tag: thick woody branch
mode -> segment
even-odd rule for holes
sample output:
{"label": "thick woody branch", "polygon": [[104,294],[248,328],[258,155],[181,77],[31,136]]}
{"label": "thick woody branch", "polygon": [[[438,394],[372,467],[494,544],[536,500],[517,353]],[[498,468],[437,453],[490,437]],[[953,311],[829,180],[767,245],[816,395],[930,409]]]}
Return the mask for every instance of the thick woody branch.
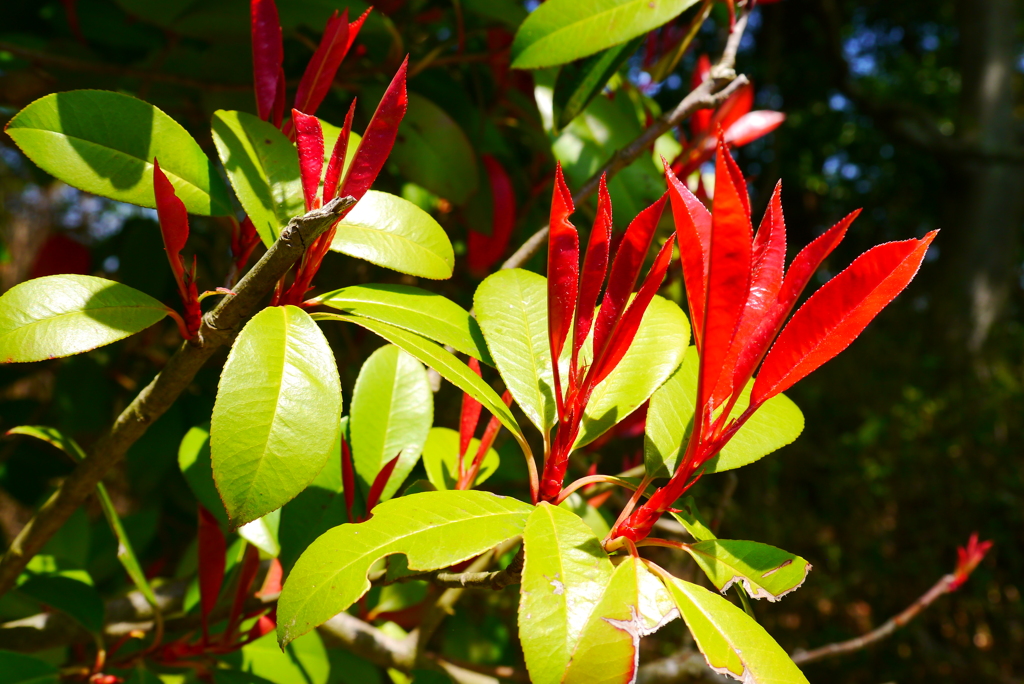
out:
{"label": "thick woody branch", "polygon": [[22,530],[0,560],[0,596],[8,591],[28,562],[66,521],[71,514],[94,492],[96,485],[146,431],[174,402],[189,385],[198,371],[217,350],[231,340],[242,323],[253,314],[262,299],[300,257],[308,245],[328,228],[356,200],[348,197],[336,199],[321,208],[291,220],[268,251],[237,285],[234,296],[225,297],[213,310],[205,315],[197,339],[183,344],[149,385],[144,388],[121,414],[106,434],[97,441],[90,454],[57,489]]}
{"label": "thick woody branch", "polygon": [[[579,204],[597,192],[601,175],[606,174],[610,178],[633,162],[652,147],[659,137],[682,123],[698,110],[717,107],[738,89],[749,82],[744,75],[737,76],[734,70],[736,54],[746,26],[747,15],[738,19],[720,59],[712,68],[709,76],[703,83],[693,90],[671,111],[658,118],[634,140],[614,153],[607,163],[573,194],[573,202]],[[548,238],[549,226],[544,226],[527,240],[500,268],[504,269],[520,267],[541,249]]]}

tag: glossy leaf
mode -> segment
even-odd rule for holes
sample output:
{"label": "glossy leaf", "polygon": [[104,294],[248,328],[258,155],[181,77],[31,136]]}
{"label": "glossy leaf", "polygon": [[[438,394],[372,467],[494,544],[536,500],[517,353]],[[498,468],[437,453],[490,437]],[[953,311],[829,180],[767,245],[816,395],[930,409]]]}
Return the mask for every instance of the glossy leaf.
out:
{"label": "glossy leaf", "polygon": [[542,502],[535,507],[527,522],[523,534],[525,549],[525,563],[522,575],[519,615],[520,640],[531,681],[535,684],[555,684],[560,682],[579,641],[581,633],[609,585],[614,569],[598,538],[580,518],[568,510]]}
{"label": "glossy leaf", "polygon": [[670,513],[687,531],[696,541],[704,541],[717,539],[716,535],[711,530],[709,525],[704,519],[697,508],[692,496],[688,496],[675,503],[677,510]]}
{"label": "glossy leaf", "polygon": [[305,114],[297,109],[292,109],[292,121],[295,131],[297,152],[306,211],[310,210],[319,204],[320,196],[319,192],[321,180],[325,173],[323,160],[326,154],[322,129],[319,120],[314,116]]}
{"label": "glossy leaf", "polygon": [[397,166],[403,177],[458,205],[465,203],[478,188],[479,178],[475,152],[465,133],[453,119],[438,105],[417,93],[410,93],[408,101],[408,111],[399,129],[399,135],[390,158]]}
{"label": "glossy leaf", "polygon": [[60,674],[57,667],[44,660],[28,655],[4,650],[0,650],[0,672],[3,672],[5,684],[57,684],[60,680]]}
{"label": "glossy leaf", "polygon": [[23,282],[11,288],[0,297],[0,363],[39,361],[82,353],[112,343],[146,329],[168,314],[163,304],[142,292],[113,281],[86,275],[54,275]]}
{"label": "glossy leaf", "polygon": [[[152,172],[153,158],[159,158],[163,169],[191,214],[225,216],[232,212],[227,190],[213,165],[185,129],[161,110],[137,98],[114,92],[94,90],[77,90],[46,95],[25,107],[7,123],[5,130],[25,154],[46,172],[79,189],[113,199],[155,209]],[[111,112],[116,112],[116,125],[111,125]]]}
{"label": "glossy leaf", "polygon": [[329,91],[339,67],[355,39],[369,11],[360,16],[355,22],[348,24],[348,11],[346,7],[339,17],[337,9],[328,20],[317,48],[306,67],[296,93],[295,108],[311,114],[315,112]]}
{"label": "glossy leaf", "polygon": [[474,300],[479,322],[492,357],[507,387],[524,413],[542,433],[547,433],[555,422],[554,381],[548,339],[547,312],[547,285],[544,277],[522,269],[509,269],[497,272],[483,281],[477,289]]}
{"label": "glossy leaf", "polygon": [[245,524],[282,506],[308,485],[325,464],[338,436],[341,407],[341,388],[333,354],[323,334],[306,313],[294,306],[266,308],[251,319],[236,338],[222,373],[212,419],[212,466],[217,487],[233,525]]}
{"label": "glossy leaf", "polygon": [[[563,347],[573,325],[573,316],[578,296],[579,272],[579,236],[569,217],[574,209],[571,193],[566,187],[560,164],[556,166],[555,182],[550,213],[547,264],[547,298],[548,330],[550,357],[555,364],[560,357]],[[555,388],[560,420],[562,418],[562,396],[559,386],[559,378],[555,376]]]}
{"label": "glossy leaf", "polygon": [[319,303],[346,313],[374,319],[405,329],[446,345],[492,366],[494,362],[489,355],[483,335],[477,322],[467,311],[446,297],[412,286],[396,284],[370,284],[351,286],[323,294],[316,299]]}
{"label": "glossy leaf", "polygon": [[618,566],[582,632],[561,682],[565,684],[630,684],[635,681],[638,672],[640,639],[653,633],[680,615],[673,601],[660,580],[649,571],[639,558],[626,557]]}
{"label": "glossy leaf", "polygon": [[282,69],[283,55],[282,31],[277,9],[274,0],[252,0],[250,4],[250,24],[252,44],[254,82],[257,110],[260,119],[269,120],[278,104],[276,100],[284,98],[284,93],[279,91],[279,75]]}
{"label": "glossy leaf", "polygon": [[699,199],[683,184],[666,164],[665,173],[679,248],[689,312],[696,344],[699,351],[702,337],[706,295],[711,238],[711,214]]}
{"label": "glossy leaf", "polygon": [[397,491],[419,459],[433,420],[433,396],[425,369],[415,358],[393,345],[387,345],[376,350],[364,363],[355,384],[350,413],[351,444],[356,474],[364,491],[368,490],[383,466],[396,456],[400,455],[393,474],[383,492],[382,499],[388,499]]}
{"label": "glossy leaf", "polygon": [[811,296],[785,327],[765,359],[754,386],[753,402],[763,401],[788,388],[845,349],[864,329],[870,321],[906,287],[918,271],[930,244],[938,232],[932,231],[922,239],[887,243],[868,250]]}
{"label": "glossy leaf", "polygon": [[802,586],[812,566],[803,558],[769,545],[750,541],[712,539],[688,546],[686,550],[693,558],[720,592],[724,593],[735,583],[741,584],[750,598],[760,599],[765,598],[773,602]]}
{"label": "glossy leaf", "polygon": [[710,667],[719,673],[728,675],[747,684],[807,684],[807,680],[785,652],[766,631],[744,612],[724,598],[700,586],[671,577],[665,577],[665,584]]}
{"label": "glossy leaf", "polygon": [[[645,441],[645,466],[648,473],[658,477],[667,477],[674,472],[685,449],[696,402],[697,372],[699,361],[696,350],[691,348],[684,358],[680,367],[652,396],[647,418]],[[804,425],[803,413],[787,396],[778,395],[762,405],[734,435],[717,456],[707,462],[705,473],[721,472],[747,465],[793,442],[802,432]],[[730,415],[735,419],[749,406],[752,381],[741,393]]]}
{"label": "glossy leaf", "polygon": [[669,378],[682,361],[690,340],[690,329],[686,317],[675,303],[656,295],[648,307],[631,345],[614,370],[595,388],[585,411],[582,427],[575,446],[579,447],[592,441],[636,410]]}
{"label": "glossy leaf", "polygon": [[[432,427],[423,448],[423,461],[429,481],[439,490],[448,490],[453,489],[458,479],[459,432],[449,428]],[[479,485],[490,477],[500,464],[499,454],[492,448],[488,448],[474,484]],[[474,438],[470,440],[466,455],[466,467],[479,450],[480,440]]]}
{"label": "glossy leaf", "polygon": [[510,431],[528,456],[530,452],[522,431],[508,407],[492,388],[456,357],[435,343],[418,335],[390,325],[369,319],[328,314],[317,314],[317,319],[331,319],[352,322],[370,330],[404,350],[438,372],[443,377],[461,390],[470,394],[478,401]]}
{"label": "glossy leaf", "polygon": [[643,41],[643,36],[634,39],[607,49],[578,62],[564,65],[560,70],[556,79],[553,94],[553,100],[555,128],[560,129],[566,126],[587,107],[592,100],[603,90],[608,81],[636,51]]}
{"label": "glossy leaf", "polygon": [[451,277],[454,265],[454,251],[445,231],[429,214],[405,199],[386,193],[370,190],[337,226],[331,249],[402,273],[432,279],[445,279]]}
{"label": "glossy leaf", "polygon": [[579,294],[576,307],[570,373],[574,375],[578,372],[579,353],[588,337],[592,332],[595,313],[599,296],[607,276],[611,243],[612,223],[612,211],[611,202],[606,183],[606,175],[602,174],[599,182],[597,214],[590,234],[580,277]]}
{"label": "glossy leaf", "polygon": [[512,67],[517,68],[537,68],[566,63],[595,53],[646,33],[668,22],[694,4],[697,0],[664,0],[658,3],[647,0],[594,0],[588,3],[575,0],[549,0],[529,15],[518,30],[512,48]]}
{"label": "glossy leaf", "polygon": [[276,558],[280,553],[281,548],[279,538],[280,517],[281,511],[279,509],[269,513],[238,528],[239,536],[261,551],[265,557]]}
{"label": "glossy leaf", "polygon": [[95,634],[102,634],[105,612],[104,602],[95,588],[89,584],[61,575],[33,577],[18,587],[18,591],[54,609],[62,611],[77,621],[87,630]]}
{"label": "glossy leaf", "polygon": [[299,559],[286,582],[278,604],[278,640],[283,646],[349,607],[371,588],[366,574],[378,559],[393,554],[405,554],[410,570],[427,571],[443,568],[473,557],[522,532],[532,507],[517,500],[477,491],[450,491],[446,492],[425,492],[387,501],[376,507],[370,520],[357,525],[347,524],[334,528],[316,540]]}
{"label": "glossy leaf", "polygon": [[214,142],[229,179],[244,210],[253,223],[266,246],[270,246],[290,219],[305,212],[302,186],[296,149],[287,138],[273,125],[245,112],[219,110],[214,113],[212,128]]}
{"label": "glossy leaf", "polygon": [[408,57],[406,57],[381,99],[369,122],[357,148],[353,153],[353,161],[342,182],[339,194],[343,196],[350,195],[361,200],[373,183],[391,152],[398,134],[400,124],[405,116],[409,100],[406,91],[406,76]]}

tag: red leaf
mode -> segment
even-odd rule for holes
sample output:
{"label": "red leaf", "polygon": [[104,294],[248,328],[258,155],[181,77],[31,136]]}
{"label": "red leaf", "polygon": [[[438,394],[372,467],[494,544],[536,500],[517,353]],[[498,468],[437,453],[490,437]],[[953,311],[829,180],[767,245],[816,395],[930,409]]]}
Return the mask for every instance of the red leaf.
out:
{"label": "red leaf", "polygon": [[698,416],[704,411],[711,412],[707,407],[714,394],[719,377],[726,374],[731,384],[732,370],[724,367],[729,348],[749,293],[751,257],[751,226],[745,184],[724,142],[720,141],[716,166],[716,181],[714,198],[705,318],[702,334],[698,399]]}
{"label": "red leaf", "polygon": [[358,200],[363,196],[375,180],[394,144],[401,121],[407,109],[406,78],[408,57],[406,57],[381,100],[365,131],[350,168],[343,183],[340,195],[345,196],[351,195]]}
{"label": "red leaf", "polygon": [[63,233],[55,233],[48,237],[36,255],[31,271],[31,278],[38,278],[51,275],[66,274],[77,274],[86,275],[90,274],[91,256],[88,248],[76,240]]}
{"label": "red leaf", "polygon": [[[276,6],[273,0],[251,0],[251,29],[253,54],[254,84],[258,117],[268,121],[272,118],[279,89],[283,84],[283,49],[282,34]],[[283,92],[280,99],[283,108]]]}
{"label": "red leaf", "polygon": [[[690,129],[692,134],[695,138],[707,133],[710,129],[710,122],[714,112],[712,109],[702,109],[697,111],[691,116],[690,123]],[[691,79],[691,90],[696,88],[702,84],[705,79],[709,76],[711,64],[707,54],[700,54]]]}
{"label": "red leaf", "polygon": [[[574,209],[571,194],[565,183],[560,164],[556,168],[555,184],[550,215],[547,272],[549,345],[553,367],[557,369],[560,354],[572,324],[572,316],[576,305],[579,274],[579,240],[577,231],[568,218]],[[556,400],[560,421],[564,416],[563,398],[558,372],[554,376]]]}
{"label": "red leaf", "polygon": [[777,336],[785,320],[791,312],[807,284],[822,262],[842,240],[850,224],[860,214],[858,210],[850,214],[809,244],[799,253],[790,266],[778,295],[741,352],[735,369],[734,378],[738,379],[742,378],[744,383],[749,379],[767,351],[769,346]]}
{"label": "red leaf", "polygon": [[255,596],[262,597],[271,596],[280,592],[283,585],[283,568],[278,558],[272,558],[268,570],[261,587]]}
{"label": "red leaf", "polygon": [[978,535],[976,531],[971,536],[966,546],[957,548],[958,560],[954,574],[954,579],[950,586],[950,591],[956,590],[966,581],[983,559],[993,544],[992,540],[978,543]]}
{"label": "red leaf", "polygon": [[326,24],[321,41],[309,62],[300,81],[296,95],[294,108],[312,114],[316,112],[330,88],[338,68],[349,50],[361,26],[371,9],[367,9],[353,24],[348,24],[348,12],[347,8],[339,15],[336,9]]}
{"label": "red leaf", "polygon": [[694,339],[699,351],[702,337],[711,235],[711,214],[700,200],[691,193],[684,183],[678,179],[669,166],[665,163],[665,172],[680,251],[683,274]]}
{"label": "red leaf", "polygon": [[739,147],[744,145],[769,133],[777,128],[785,121],[786,115],[780,112],[765,110],[750,111],[738,119],[726,129],[725,138],[726,143]]}
{"label": "red leaf", "polygon": [[368,514],[372,512],[373,508],[379,503],[380,497],[400,458],[401,451],[396,456],[383,466],[376,476],[370,488],[367,498],[367,505],[366,509]]}
{"label": "red leaf", "polygon": [[811,296],[785,327],[766,358],[753,388],[750,405],[755,406],[784,391],[845,349],[864,329],[871,320],[903,290],[915,276],[936,233],[932,231],[922,239],[887,243],[870,249]]}
{"label": "red leaf", "polygon": [[261,616],[250,630],[246,638],[246,642],[252,642],[262,637],[276,629],[276,609],[270,614]]}
{"label": "red leaf", "polygon": [[226,634],[230,640],[237,628],[238,622],[242,616],[245,602],[249,596],[252,584],[259,570],[260,563],[259,550],[251,544],[247,544],[238,575],[238,580],[227,624]]}
{"label": "red leaf", "polygon": [[727,131],[737,121],[751,110],[754,99],[754,89],[753,84],[748,82],[739,88],[715,110],[709,123],[709,129],[714,130],[720,128]]}
{"label": "red leaf", "polygon": [[226,541],[215,517],[200,504],[198,510],[198,573],[203,634],[205,642],[208,634],[208,617],[216,605],[224,577],[225,567]]}
{"label": "red leaf", "polygon": [[602,175],[599,184],[599,192],[596,218],[589,239],[580,279],[578,304],[576,310],[571,366],[570,383],[576,383],[578,369],[578,355],[591,329],[599,295],[607,274],[612,230],[612,206],[606,183],[606,175]]}
{"label": "red leaf", "polygon": [[325,203],[336,197],[339,183],[346,161],[348,145],[350,137],[352,121],[356,105],[356,99],[354,98],[346,115],[342,129],[332,151],[324,181],[323,198]]}
{"label": "red leaf", "polygon": [[[464,393],[462,399],[460,419],[459,473],[460,477],[463,472],[462,466],[464,457],[477,427],[482,408],[481,404],[468,393]],[[478,376],[481,376],[479,360],[470,357],[468,365]]]}
{"label": "red leaf", "polygon": [[588,389],[595,387],[613,371],[628,350],[637,333],[643,317],[653,297],[661,286],[671,261],[673,250],[673,242],[670,238],[661,248],[643,284],[619,322],[615,327],[608,346],[599,359],[596,355],[592,371],[593,377],[589,374],[585,384]]}
{"label": "red leaf", "polygon": [[473,272],[479,274],[486,273],[505,254],[516,220],[516,203],[514,190],[510,178],[499,162],[490,155],[485,154],[480,156],[489,179],[492,199],[492,228],[489,236],[470,229],[468,233],[467,256],[468,267]]}
{"label": "red leaf", "polygon": [[[786,252],[786,235],[781,203],[781,181],[778,181],[753,243],[750,291],[725,366],[735,370],[730,382],[721,387],[722,396],[730,392],[732,388],[743,388],[753,370],[740,368],[738,362],[767,313],[775,303],[783,281],[784,263]],[[726,379],[723,374],[720,384]]]}
{"label": "red leaf", "polygon": [[350,448],[346,439],[342,435],[341,440],[341,459],[343,491],[348,519],[349,522],[354,522],[353,512],[355,489],[356,486],[352,456]]}
{"label": "red leaf", "polygon": [[179,253],[185,245],[189,234],[189,225],[185,205],[176,195],[173,186],[159,167],[158,160],[154,158],[154,190],[160,227],[167,255],[185,310],[183,334],[189,339],[195,336],[201,324],[202,313],[194,280],[195,266],[194,259],[191,271],[186,271],[183,257]]}
{"label": "red leaf", "polygon": [[296,140],[305,205],[307,212],[320,206],[318,195],[321,174],[323,170],[324,142],[321,124],[317,118],[292,109],[292,117],[297,135]]}
{"label": "red leaf", "polygon": [[[487,452],[491,447],[502,426],[499,420],[492,415],[481,438],[478,449],[470,466],[465,473],[461,474],[455,488],[461,490],[471,488],[477,477]],[[502,398],[506,406],[510,406],[512,401],[511,393],[507,389],[503,394]]]}
{"label": "red leaf", "polygon": [[630,224],[616,250],[616,254],[611,267],[608,283],[596,321],[594,335],[594,360],[611,342],[609,337],[623,311],[635,285],[647,253],[652,243],[655,231],[662,215],[667,199],[667,194],[638,214]]}

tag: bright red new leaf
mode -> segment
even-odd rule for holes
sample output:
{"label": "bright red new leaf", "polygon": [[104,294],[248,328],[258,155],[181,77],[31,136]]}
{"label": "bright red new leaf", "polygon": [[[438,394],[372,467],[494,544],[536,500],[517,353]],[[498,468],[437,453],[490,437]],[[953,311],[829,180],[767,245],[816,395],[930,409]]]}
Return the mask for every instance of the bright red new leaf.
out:
{"label": "bright red new leaf", "polygon": [[488,176],[492,202],[491,235],[486,235],[470,228],[468,232],[467,251],[467,265],[474,274],[483,274],[489,271],[493,265],[501,259],[507,248],[516,220],[516,202],[514,189],[510,178],[496,158],[484,153],[480,159]]}
{"label": "bright red new leaf", "polygon": [[347,517],[349,522],[354,522],[353,511],[355,490],[356,484],[352,454],[347,440],[342,435],[341,440],[341,461],[343,493],[346,506]]}
{"label": "bright red new leaf", "polygon": [[195,262],[190,270],[186,270],[184,260],[180,253],[187,241],[189,233],[187,211],[184,204],[176,195],[173,186],[160,168],[158,161],[154,157],[154,188],[158,217],[165,249],[184,307],[184,329],[181,333],[188,339],[194,338],[200,327],[202,315],[195,283]]}
{"label": "bright red new leaf", "polygon": [[680,247],[681,261],[694,340],[699,352],[703,331],[704,312],[711,238],[711,214],[704,205],[676,176],[667,163],[663,160],[678,242]]}
{"label": "bright red new leaf", "polygon": [[305,206],[307,212],[320,206],[319,189],[321,175],[323,171],[324,143],[322,128],[318,117],[308,115],[296,109],[292,109],[292,119],[296,132],[296,141]]}
{"label": "bright red new leaf", "polygon": [[[710,125],[711,119],[714,113],[714,109],[700,109],[691,116],[690,123],[690,130],[694,138],[707,134],[710,130]],[[691,90],[700,86],[709,75],[711,66],[710,59],[707,54],[701,54],[699,57],[691,78]]]}
{"label": "bright red new leaf", "polygon": [[216,604],[224,578],[225,568],[226,541],[215,517],[201,505],[198,505],[198,572],[202,626],[204,637],[204,642],[208,640],[208,619]]}
{"label": "bright red new leaf", "polygon": [[598,298],[607,275],[613,222],[611,201],[606,182],[606,174],[602,174],[599,183],[597,213],[593,227],[591,231],[580,277],[579,300],[576,310],[572,356],[571,379],[575,384],[579,369],[577,367],[579,353],[591,330]]}
{"label": "bright red new leaf", "polygon": [[347,8],[339,15],[336,9],[329,19],[320,43],[306,68],[298,87],[294,105],[295,109],[311,114],[315,113],[329,90],[339,67],[350,48],[371,9],[367,9],[355,22],[348,24],[348,12]]}
{"label": "bright red new leaf", "polygon": [[954,591],[962,586],[980,563],[993,545],[992,541],[979,542],[977,532],[973,532],[966,546],[957,548],[958,560],[954,573],[954,579],[950,586],[950,591]]}
{"label": "bright red new leaf", "polygon": [[284,100],[283,55],[283,47],[282,34],[277,10],[274,0],[251,0],[251,27],[254,75],[254,85],[258,115],[261,119],[272,121],[276,118],[280,121],[276,114],[277,108],[283,113]]}
{"label": "bright red new leaf", "polygon": [[336,196],[347,156],[348,145],[351,133],[352,121],[356,105],[356,99],[354,98],[346,115],[342,129],[332,151],[324,181],[323,196],[323,202],[327,203]]}
{"label": "bright red new leaf", "polygon": [[379,503],[381,495],[396,466],[402,452],[400,452],[383,466],[376,476],[371,486],[367,496],[367,504],[366,508],[367,514],[371,513],[374,507]]}
{"label": "bright red new leaf", "polygon": [[[464,458],[477,427],[482,409],[482,405],[468,393],[463,393],[460,415],[460,438],[458,464],[458,474],[460,478],[464,472]],[[481,377],[480,362],[474,358],[470,358],[468,364],[471,370]]]}
{"label": "bright red new leaf", "polygon": [[743,146],[775,130],[785,121],[786,115],[781,112],[766,110],[757,110],[748,112],[727,128],[724,136],[726,143],[738,147]]}
{"label": "bright red new leaf", "polygon": [[[579,240],[577,231],[568,218],[574,210],[571,194],[567,187],[559,164],[556,168],[555,184],[550,215],[550,228],[548,258],[548,313],[549,345],[553,366],[557,368],[560,354],[572,324],[572,317],[576,306],[579,262]],[[555,372],[556,395],[560,420],[565,417],[561,396],[559,374]]]}

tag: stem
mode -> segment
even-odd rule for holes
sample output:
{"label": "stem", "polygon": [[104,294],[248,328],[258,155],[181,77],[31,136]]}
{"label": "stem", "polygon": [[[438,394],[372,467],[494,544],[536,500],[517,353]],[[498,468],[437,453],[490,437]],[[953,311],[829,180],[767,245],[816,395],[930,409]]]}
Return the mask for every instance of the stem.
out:
{"label": "stem", "polygon": [[654,478],[650,474],[646,474],[626,505],[620,513],[615,523],[611,528],[610,537],[622,522],[626,520],[633,511],[641,496]]}
{"label": "stem", "polygon": [[632,491],[636,491],[637,487],[631,483],[615,476],[601,475],[593,475],[580,478],[564,488],[552,505],[558,505],[565,501],[571,494],[582,487],[597,483],[606,483],[623,487]]}

